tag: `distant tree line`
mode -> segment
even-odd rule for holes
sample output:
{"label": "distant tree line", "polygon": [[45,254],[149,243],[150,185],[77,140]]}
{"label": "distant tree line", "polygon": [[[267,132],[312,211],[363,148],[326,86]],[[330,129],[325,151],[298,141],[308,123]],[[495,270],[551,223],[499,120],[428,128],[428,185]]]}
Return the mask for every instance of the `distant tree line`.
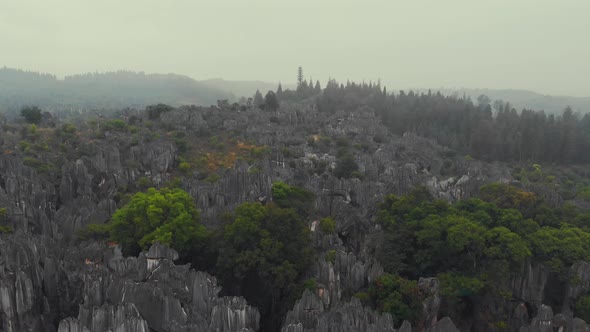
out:
{"label": "distant tree line", "polygon": [[318,109],[323,112],[352,111],[364,105],[372,107],[393,132],[400,135],[406,132],[412,132],[432,139],[459,152],[484,160],[517,161],[539,161],[555,163],[579,163],[590,162],[590,114],[581,115],[573,112],[568,106],[561,116],[548,115],[541,111],[523,110],[519,112],[508,103],[495,102],[490,106],[490,99],[484,96],[479,97],[477,105],[470,99],[430,92],[420,94],[401,91],[397,94],[390,93],[378,83],[352,83],[340,84],[334,80],[330,80],[317,100]]}

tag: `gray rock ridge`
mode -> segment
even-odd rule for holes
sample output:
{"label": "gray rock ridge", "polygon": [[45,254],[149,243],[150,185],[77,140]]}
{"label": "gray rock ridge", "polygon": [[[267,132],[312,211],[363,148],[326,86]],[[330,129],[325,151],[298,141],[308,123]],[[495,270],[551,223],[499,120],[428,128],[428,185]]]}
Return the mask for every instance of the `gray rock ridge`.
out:
{"label": "gray rock ridge", "polygon": [[459,330],[452,321],[449,317],[445,317],[440,320],[440,321],[436,322],[433,326],[427,329],[426,332],[459,332]]}
{"label": "gray rock ridge", "polygon": [[131,147],[129,152],[124,153],[117,147],[104,142],[95,145],[96,153],[91,156],[84,156],[79,159],[65,161],[61,168],[58,179],[52,179],[37,172],[34,168],[24,165],[20,158],[10,155],[0,155],[0,206],[5,207],[12,229],[50,236],[57,239],[68,240],[74,238],[76,231],[90,223],[103,223],[108,220],[116,208],[115,197],[119,189],[135,185],[136,180],[143,176],[148,177],[153,184],[159,184],[167,178],[177,156],[177,151],[174,143],[166,140],[158,140],[137,146]]}
{"label": "gray rock ridge", "polygon": [[191,270],[187,265],[177,266],[168,258],[177,258],[177,253],[156,243],[154,248],[136,258],[124,258],[118,248],[105,249],[102,262],[92,262],[85,276],[85,285],[90,285],[84,292],[84,302],[80,307],[89,310],[93,307],[107,303],[133,303],[141,316],[147,323],[150,329],[156,331],[183,331],[197,328],[204,331],[254,331],[258,329],[260,316],[256,309],[247,305],[243,298],[231,297],[218,297],[217,295],[221,288],[217,285],[216,279],[202,272]]}
{"label": "gray rock ridge", "polygon": [[[283,332],[295,331],[299,332],[308,331],[395,331],[391,315],[387,314],[381,315],[362,305],[358,298],[352,296],[348,302],[343,299],[339,286],[341,281],[338,273],[334,271],[332,264],[328,262],[327,267],[333,268],[328,270],[329,283],[325,282],[326,275],[319,274],[317,287],[312,291],[306,289],[302,297],[288,313],[282,328]],[[416,331],[459,331],[448,317],[439,322],[438,317],[441,300],[439,292],[439,281],[435,278],[420,278],[418,285],[421,292],[426,295],[423,304],[423,320],[419,322]],[[404,321],[399,331],[412,331],[411,323]]]}
{"label": "gray rock ridge", "polygon": [[[215,134],[228,131],[238,139],[251,140],[271,148],[271,153],[252,164],[238,162],[235,168],[224,172],[217,183],[207,183],[189,175],[183,177],[180,185],[194,196],[204,222],[209,226],[215,226],[217,217],[241,203],[269,196],[273,181],[282,180],[311,189],[317,196],[317,206],[320,214],[335,216],[343,228],[356,226],[360,220],[370,220],[371,209],[386,193],[404,194],[417,185],[426,185],[435,196],[452,200],[470,197],[483,182],[497,180],[505,180],[509,173],[506,166],[464,161],[457,162],[457,173],[451,176],[441,175],[440,171],[446,149],[429,140],[409,133],[401,137],[390,135],[372,109],[366,107],[350,113],[320,114],[312,107],[294,107],[287,105],[276,113],[260,112],[224,112],[216,109],[188,107],[162,113],[157,125],[191,133],[208,132]],[[56,179],[49,179],[28,166],[24,166],[20,157],[11,155],[0,155],[0,206],[5,207],[13,228],[68,241],[74,238],[77,231],[89,223],[105,223],[117,207],[117,196],[129,188],[135,188],[137,180],[144,177],[157,187],[169,180],[179,153],[173,140],[165,137],[124,147],[115,143],[132,139],[119,134],[111,138],[92,139],[93,153],[78,158],[65,160]],[[337,179],[328,174],[336,163],[335,148],[324,153],[307,145],[310,134],[348,137],[351,143],[363,144],[365,150],[354,150],[357,162],[366,179]],[[305,171],[319,159],[327,163],[327,170],[322,174],[310,174]],[[282,149],[293,149],[303,153],[290,156],[284,154]],[[374,143],[374,137],[382,137],[384,143]],[[255,173],[248,172],[254,166],[261,171]],[[271,117],[277,118],[279,122],[272,122]],[[232,129],[226,128],[230,122]]]}
{"label": "gray rock ridge", "polygon": [[430,277],[432,278],[420,278],[418,281],[418,287],[422,293],[426,295],[426,297],[423,301],[423,326],[427,329],[432,328],[438,324],[438,316],[441,303],[440,288],[440,284],[437,278]]}
{"label": "gray rock ridge", "polygon": [[96,332],[118,331],[139,332],[148,332],[149,328],[147,323],[141,316],[133,303],[125,303],[117,305],[110,305],[106,304],[100,307],[94,307],[89,310],[81,307],[78,319],[68,318],[61,321],[58,328],[58,332],[77,332],[81,331]]}
{"label": "gray rock ridge", "polygon": [[333,331],[341,331],[345,332],[360,331],[368,331],[372,332],[383,331],[395,331],[392,318],[389,314],[380,315],[367,308],[363,307],[359,300],[354,298],[349,302],[338,305],[326,310],[320,297],[306,289],[301,299],[297,302],[292,310],[288,312],[285,322],[281,330],[282,332]]}
{"label": "gray rock ridge", "polygon": [[530,324],[524,324],[520,327],[519,331],[536,332],[550,332],[554,331],[571,332],[583,332],[590,331],[590,326],[583,320],[579,318],[573,318],[572,316],[561,314],[554,315],[551,307],[545,305],[541,305],[536,316],[532,318]]}
{"label": "gray rock ridge", "polygon": [[530,262],[523,263],[523,265],[520,273],[512,278],[510,287],[515,297],[529,303],[539,306],[541,305],[545,297],[545,289],[549,276],[549,272],[547,268],[540,264],[533,264]]}
{"label": "gray rock ridge", "polygon": [[[159,244],[136,257],[123,257],[119,248],[97,243],[83,243],[79,248],[64,248],[50,238],[18,232],[12,235],[0,235],[0,330],[8,331],[80,331],[256,331],[259,325],[260,315],[256,309],[248,305],[242,297],[217,297],[220,289],[215,278],[205,273],[192,270],[187,265],[177,266],[169,259],[178,257],[176,252]],[[59,321],[57,317],[68,317]]]}

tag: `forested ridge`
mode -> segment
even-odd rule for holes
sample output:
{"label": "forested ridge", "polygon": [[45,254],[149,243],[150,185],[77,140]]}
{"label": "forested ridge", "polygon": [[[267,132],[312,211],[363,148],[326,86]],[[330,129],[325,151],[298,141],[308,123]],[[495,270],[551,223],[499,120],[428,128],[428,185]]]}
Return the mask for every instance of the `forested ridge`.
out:
{"label": "forested ridge", "polygon": [[360,84],[347,82],[346,86],[331,79],[318,99],[317,104],[320,111],[331,112],[342,110],[350,112],[363,106],[368,106],[376,110],[386,125],[394,132],[399,135],[409,132],[434,139],[439,143],[466,155],[488,161],[544,162],[564,164],[583,163],[590,161],[590,114],[576,114],[569,108],[565,108],[562,115],[546,114],[542,111],[516,110],[508,103],[495,103],[492,107],[490,99],[482,95],[476,103],[471,100],[432,92],[418,94],[411,92],[388,93],[386,89],[378,84]]}

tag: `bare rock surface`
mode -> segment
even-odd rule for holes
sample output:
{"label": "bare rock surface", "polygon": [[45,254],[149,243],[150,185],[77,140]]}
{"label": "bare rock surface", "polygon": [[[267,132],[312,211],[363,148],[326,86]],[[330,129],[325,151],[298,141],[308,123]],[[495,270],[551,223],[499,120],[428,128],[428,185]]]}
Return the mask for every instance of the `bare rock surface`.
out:
{"label": "bare rock surface", "polygon": [[58,331],[190,331],[254,331],[258,330],[260,315],[256,309],[248,305],[242,297],[217,297],[220,290],[215,278],[205,273],[192,270],[187,266],[175,266],[172,260],[178,257],[174,250],[157,244],[137,257],[123,257],[118,247],[107,247],[96,243],[77,248],[63,249],[49,238],[36,237],[23,233],[0,237],[0,328],[4,331],[54,331],[58,317],[69,316],[59,322]]}

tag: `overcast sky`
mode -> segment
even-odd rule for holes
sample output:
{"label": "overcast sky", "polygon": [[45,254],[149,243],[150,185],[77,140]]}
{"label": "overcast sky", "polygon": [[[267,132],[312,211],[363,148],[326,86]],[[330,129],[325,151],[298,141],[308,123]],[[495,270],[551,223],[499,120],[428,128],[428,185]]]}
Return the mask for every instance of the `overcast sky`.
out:
{"label": "overcast sky", "polygon": [[590,0],[424,0],[420,1],[374,0],[128,0],[0,0],[0,65],[63,75],[76,73],[125,69],[149,72],[185,74],[197,79],[215,78],[295,82],[297,66],[303,66],[305,75],[323,83],[330,77],[340,80],[380,80],[392,89],[421,88],[509,88],[528,89],[544,93],[590,96]]}

